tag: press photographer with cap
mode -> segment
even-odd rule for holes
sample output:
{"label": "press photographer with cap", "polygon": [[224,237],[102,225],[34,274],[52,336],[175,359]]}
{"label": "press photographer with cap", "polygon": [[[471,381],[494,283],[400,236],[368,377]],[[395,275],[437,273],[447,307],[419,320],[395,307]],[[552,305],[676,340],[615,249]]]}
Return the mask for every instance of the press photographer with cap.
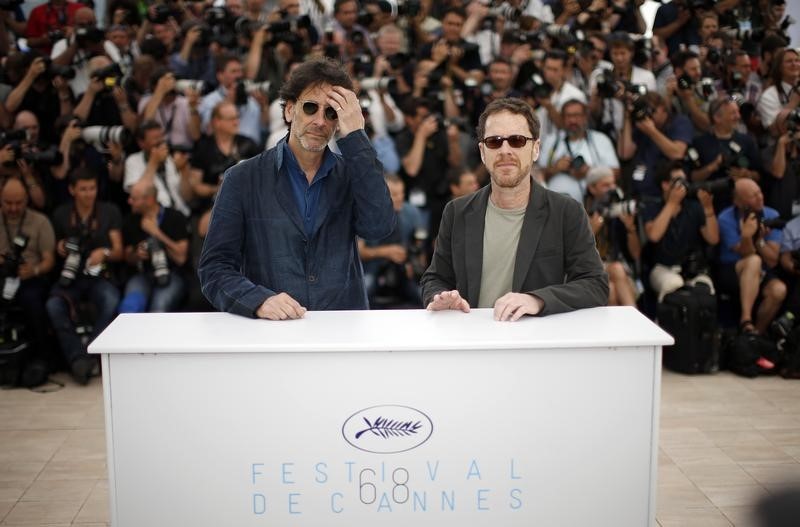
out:
{"label": "press photographer with cap", "polygon": [[[295,69],[281,89],[285,121],[289,126],[289,134],[275,147],[228,170],[218,193],[199,263],[199,275],[203,293],[217,309],[248,317],[278,320],[302,318],[307,310],[348,309],[367,309],[368,305],[361,264],[358,256],[356,236],[366,239],[382,239],[389,235],[394,227],[395,215],[380,164],[364,130],[364,118],[350,78],[340,64],[328,59],[313,59]],[[338,129],[339,135],[337,144],[343,155],[333,154],[326,145]]]}

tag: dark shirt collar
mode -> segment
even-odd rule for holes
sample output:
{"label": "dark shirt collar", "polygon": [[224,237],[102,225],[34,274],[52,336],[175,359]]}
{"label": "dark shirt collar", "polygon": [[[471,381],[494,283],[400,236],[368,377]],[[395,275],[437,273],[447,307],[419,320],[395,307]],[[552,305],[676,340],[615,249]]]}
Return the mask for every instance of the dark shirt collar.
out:
{"label": "dark shirt collar", "polygon": [[[278,158],[279,169],[286,168],[291,175],[300,174],[307,181],[305,174],[301,168],[297,159],[288,144],[288,134],[287,137],[281,140],[282,146],[280,150],[281,154]],[[336,157],[326,145],[321,164],[311,183],[312,184],[328,176],[336,163]]]}

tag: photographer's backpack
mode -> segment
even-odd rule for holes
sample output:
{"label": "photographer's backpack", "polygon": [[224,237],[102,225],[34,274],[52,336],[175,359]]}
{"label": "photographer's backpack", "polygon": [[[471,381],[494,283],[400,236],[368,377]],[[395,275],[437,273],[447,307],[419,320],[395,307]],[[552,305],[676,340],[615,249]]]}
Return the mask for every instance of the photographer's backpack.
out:
{"label": "photographer's backpack", "polygon": [[686,285],[675,291],[666,295],[658,306],[657,313],[658,324],[675,339],[675,345],[663,347],[663,365],[672,370],[684,373],[711,373],[719,368],[719,334],[717,320],[717,300],[704,283],[693,286]]}

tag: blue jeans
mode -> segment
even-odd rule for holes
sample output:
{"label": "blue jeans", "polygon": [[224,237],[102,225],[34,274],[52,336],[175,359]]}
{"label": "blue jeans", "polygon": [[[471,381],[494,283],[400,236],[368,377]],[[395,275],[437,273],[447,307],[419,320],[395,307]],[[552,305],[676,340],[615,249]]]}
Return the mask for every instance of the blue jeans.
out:
{"label": "blue jeans", "polygon": [[170,270],[170,280],[166,286],[160,287],[153,284],[149,275],[140,273],[132,277],[128,282],[125,288],[124,298],[120,308],[120,313],[133,312],[142,312],[147,311],[153,313],[176,311],[186,292],[186,280],[181,274]]}
{"label": "blue jeans", "polygon": [[103,278],[88,277],[83,275],[76,278],[75,282],[66,289],[58,285],[54,286],[46,303],[47,312],[56,332],[64,356],[69,364],[82,355],[86,354],[86,347],[76,332],[74,315],[82,300],[87,300],[95,307],[96,313],[93,330],[89,342],[102,332],[115,317],[120,298],[119,290],[107,280]]}

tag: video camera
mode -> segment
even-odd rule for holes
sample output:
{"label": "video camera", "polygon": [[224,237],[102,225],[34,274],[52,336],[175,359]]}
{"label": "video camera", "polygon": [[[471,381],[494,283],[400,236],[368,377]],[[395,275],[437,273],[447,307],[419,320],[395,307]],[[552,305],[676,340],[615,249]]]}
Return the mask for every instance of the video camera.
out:
{"label": "video camera", "polygon": [[20,280],[18,276],[19,267],[23,260],[23,252],[27,247],[29,239],[26,235],[19,233],[12,239],[10,250],[5,256],[3,264],[0,267],[0,276],[4,277],[4,281],[2,293],[3,301],[10,302],[15,298],[20,285]]}

